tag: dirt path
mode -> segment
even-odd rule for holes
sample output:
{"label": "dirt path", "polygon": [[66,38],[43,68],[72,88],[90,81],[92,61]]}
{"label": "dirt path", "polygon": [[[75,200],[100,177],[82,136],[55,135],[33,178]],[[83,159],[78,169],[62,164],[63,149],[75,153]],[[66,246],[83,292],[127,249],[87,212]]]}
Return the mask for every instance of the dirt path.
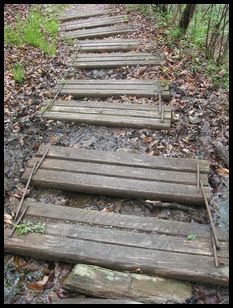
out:
{"label": "dirt path", "polygon": [[[179,157],[203,159],[209,160],[211,164],[212,193],[215,211],[218,207],[218,203],[221,199],[224,179],[216,173],[217,169],[225,166],[218,162],[209,141],[217,138],[228,146],[227,129],[227,122],[224,115],[220,116],[219,101],[226,100],[227,96],[225,92],[216,93],[210,89],[200,86],[201,80],[194,81],[191,76],[189,82],[185,82],[185,75],[175,78],[171,75],[177,67],[177,63],[172,63],[174,54],[170,52],[156,40],[156,29],[138,13],[132,12],[129,15],[129,24],[141,28],[135,32],[116,36],[120,38],[131,38],[139,40],[141,44],[139,50],[148,52],[161,51],[167,56],[167,62],[164,67],[149,66],[140,66],[124,67],[113,69],[84,70],[67,68],[65,64],[70,58],[72,46],[59,41],[57,56],[52,59],[42,58],[44,62],[40,62],[41,54],[32,48],[30,54],[24,59],[28,63],[38,55],[38,61],[34,61],[35,80],[38,80],[37,71],[42,68],[44,75],[40,74],[41,81],[36,83],[35,90],[29,81],[25,86],[20,89],[8,83],[7,87],[14,97],[9,99],[4,121],[5,127],[4,179],[5,195],[5,210],[8,214],[15,210],[23,191],[19,189],[24,187],[20,179],[28,160],[33,156],[41,143],[48,143],[62,146],[110,151],[123,151],[135,153],[147,153],[151,155],[162,155],[166,157]],[[68,78],[83,79],[164,79],[169,78],[172,82],[172,99],[170,103],[176,120],[170,130],[161,130],[111,128],[41,120],[35,116],[35,112],[40,108],[42,103],[58,79],[62,79],[68,69]],[[71,206],[96,210],[111,211],[124,214],[155,217],[190,222],[208,223],[206,211],[193,208],[186,212],[172,209],[157,209],[139,200],[124,200],[117,198],[67,193],[59,191],[44,189],[37,189],[31,185],[29,198],[33,200],[53,203],[59,206]],[[29,259],[26,265],[22,257],[18,260],[8,255],[4,258],[6,263],[6,275],[9,283],[14,280],[21,283],[21,292],[17,296],[13,291],[13,287],[9,288],[9,298],[5,300],[14,303],[22,303],[42,301],[47,303],[68,296],[60,287],[60,278],[70,270],[69,266],[57,263],[49,263],[39,262]],[[227,290],[223,288],[204,286],[193,284],[194,295],[189,303],[205,303],[220,302],[227,297]],[[27,288],[28,282],[34,278],[38,280],[42,279],[46,269],[51,275],[51,287],[43,292],[36,295]],[[126,14],[121,5],[105,5],[91,4],[85,5],[75,4],[68,11],[88,11],[106,8],[112,8],[116,14]],[[157,104],[151,99],[146,98],[122,97],[106,99],[110,102],[123,101],[132,103]],[[29,274],[24,274],[24,269],[28,266],[34,268]],[[186,69],[185,64],[179,59],[179,67],[181,71]],[[6,58],[11,56],[15,50],[6,49]],[[192,123],[193,117],[202,119],[200,123]],[[164,70],[167,66],[168,71]]]}

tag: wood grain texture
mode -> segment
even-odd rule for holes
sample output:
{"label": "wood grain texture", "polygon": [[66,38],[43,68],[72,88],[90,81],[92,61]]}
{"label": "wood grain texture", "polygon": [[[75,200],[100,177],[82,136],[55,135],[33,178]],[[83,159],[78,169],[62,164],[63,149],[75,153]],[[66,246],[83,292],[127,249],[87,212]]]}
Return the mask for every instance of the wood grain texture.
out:
{"label": "wood grain texture", "polygon": [[123,273],[95,266],[81,264],[77,264],[72,271],[64,281],[62,286],[67,290],[98,297],[117,299],[128,299],[140,301],[146,303],[168,304],[175,303],[180,304],[192,296],[192,289],[190,284],[172,279],[167,279],[136,274],[127,273]]}
{"label": "wood grain texture", "polygon": [[120,16],[105,17],[92,19],[92,20],[79,21],[79,22],[67,25],[63,25],[61,29],[63,31],[69,31],[86,28],[91,28],[101,26],[105,26],[110,25],[127,22],[127,17],[126,19],[124,15],[118,15]]}
{"label": "wood grain texture", "polygon": [[85,29],[76,31],[62,32],[60,33],[62,38],[85,39],[88,38],[92,38],[105,37],[120,34],[131,32],[135,31],[136,30],[129,27],[115,26],[111,26],[113,27],[101,27],[90,29]]}
{"label": "wood grain texture", "polygon": [[127,300],[119,300],[107,299],[95,298],[91,298],[85,297],[87,298],[80,297],[76,297],[78,298],[69,298],[56,301],[55,301],[50,304],[102,304],[110,305],[115,304],[143,304],[143,303],[135,301]]}
{"label": "wood grain texture", "polygon": [[65,14],[58,17],[58,20],[62,22],[70,21],[72,20],[86,18],[92,17],[100,15],[103,15],[107,13],[107,11],[105,10],[97,10],[99,11],[95,11],[82,13],[66,14],[65,16]]}
{"label": "wood grain texture", "polygon": [[107,68],[123,66],[142,65],[161,65],[162,63],[161,57],[157,54],[143,53],[126,53],[122,54],[116,53],[112,53],[108,54],[100,54],[102,55],[91,54],[79,55],[73,64],[75,67],[88,69],[97,68]]}
{"label": "wood grain texture", "polygon": [[[114,51],[128,51],[134,49],[135,49],[140,45],[139,41],[135,40],[121,40],[119,39],[111,40],[105,39],[107,40],[87,40],[81,41],[78,43],[78,47],[81,53],[82,52],[95,52]],[[76,50],[75,48],[74,51]]]}

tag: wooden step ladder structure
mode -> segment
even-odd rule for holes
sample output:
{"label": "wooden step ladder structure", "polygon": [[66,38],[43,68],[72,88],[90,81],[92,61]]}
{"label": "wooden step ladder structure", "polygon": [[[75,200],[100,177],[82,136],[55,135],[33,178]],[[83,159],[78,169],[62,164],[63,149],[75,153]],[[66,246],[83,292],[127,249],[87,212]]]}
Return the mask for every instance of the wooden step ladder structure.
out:
{"label": "wooden step ladder structure", "polygon": [[[152,217],[141,217],[67,207],[29,201],[25,201],[22,209],[28,206],[27,215],[34,219],[39,218],[45,219],[45,234],[30,233],[22,236],[16,235],[12,238],[8,238],[9,229],[5,230],[5,237],[4,246],[6,252],[46,259],[74,263],[87,263],[110,268],[131,271],[139,268],[143,274],[158,275],[164,277],[226,285],[229,280],[229,255],[227,237],[225,233],[219,230],[219,234],[221,249],[217,251],[219,260],[224,264],[220,267],[215,269],[210,230],[207,225],[194,224],[157,219]],[[192,233],[198,238],[193,242],[186,238]]]}
{"label": "wooden step ladder structure", "polygon": [[[219,249],[216,253],[219,261],[219,268],[214,265],[215,255],[211,241],[212,233],[208,225],[163,220],[150,217],[141,217],[94,211],[29,201],[22,203],[22,211],[34,219],[45,218],[46,234],[30,233],[24,236],[9,237],[11,229],[5,229],[4,247],[6,252],[71,263],[83,262],[110,268],[131,271],[139,268],[144,274],[225,285],[229,284],[229,258],[228,237],[225,232],[218,230]],[[204,192],[208,197],[208,183],[209,163],[204,160],[173,158],[115,152],[95,151],[47,145],[41,145],[34,158],[30,160],[22,178],[23,182],[31,180],[32,185],[71,191],[129,198],[148,199],[183,203],[187,206],[203,205],[203,195],[199,185],[200,179],[204,186]],[[171,125],[171,107],[162,105],[161,100],[170,100],[170,84],[159,80],[116,80],[112,79],[100,80],[60,80],[53,92],[56,96],[61,95],[70,95],[74,97],[106,97],[127,95],[138,97],[160,97],[159,106],[120,103],[118,104],[85,100],[69,101],[54,99],[41,116],[45,119],[76,122],[88,124],[160,129],[168,129]],[[107,9],[91,12],[64,14],[59,18],[63,23],[61,37],[81,40],[77,45],[78,56],[74,65],[78,68],[105,68],[129,65],[159,64],[161,60],[158,55],[124,52],[138,48],[138,40],[98,39],[134,31],[131,27],[114,24],[128,21],[123,17],[109,17]],[[119,55],[115,53],[104,54],[81,54],[85,52],[124,51]],[[196,240],[190,241],[187,236],[194,235]],[[36,162],[41,161],[33,174]],[[115,26],[105,27],[111,24]]]}

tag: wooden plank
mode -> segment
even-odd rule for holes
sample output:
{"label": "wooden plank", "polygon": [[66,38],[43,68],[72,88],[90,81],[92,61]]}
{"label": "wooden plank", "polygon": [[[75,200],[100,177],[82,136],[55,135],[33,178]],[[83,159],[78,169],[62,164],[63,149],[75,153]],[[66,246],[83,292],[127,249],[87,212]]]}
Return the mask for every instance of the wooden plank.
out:
{"label": "wooden plank", "polygon": [[77,297],[75,298],[68,298],[52,302],[51,304],[107,304],[105,305],[112,304],[143,304],[143,303],[135,301],[127,300],[119,300],[107,299],[93,298],[89,298]]}
{"label": "wooden plank", "polygon": [[65,240],[60,237],[51,235],[30,233],[21,237],[17,235],[13,238],[8,238],[10,230],[5,228],[4,251],[8,253],[12,253],[42,259],[74,263],[82,262],[114,269],[117,268],[121,270],[134,270],[139,268],[144,274],[158,275],[164,277],[176,278],[194,281],[199,281],[217,284],[222,284],[227,285],[229,282],[229,266],[215,267],[212,257],[200,255],[195,255],[189,254],[189,257],[185,254],[132,247],[124,246],[115,245],[77,239],[64,238]]}
{"label": "wooden plank", "polygon": [[[104,243],[115,244],[122,246],[128,246],[161,251],[169,251],[195,255],[212,256],[214,259],[214,254],[212,246],[211,239],[197,239],[193,241],[188,240],[187,238],[172,236],[153,234],[148,234],[135,232],[131,232],[122,230],[105,228],[95,227],[94,226],[68,223],[56,222],[58,223],[50,222],[47,224],[46,231],[47,234],[59,236],[62,229],[62,236],[75,239],[80,239]],[[218,258],[224,258],[225,263],[228,262],[229,254],[228,247],[228,243],[222,241],[221,245],[221,249],[217,251]]]}
{"label": "wooden plank", "polygon": [[[91,107],[90,109],[88,105],[85,109],[85,107],[83,107],[75,106],[77,107],[60,105],[58,107],[55,102],[50,109],[51,112],[59,112],[85,114],[109,115],[120,116],[124,117],[125,116],[131,117],[148,118],[155,118],[160,119],[161,115],[159,114],[157,106],[156,108],[155,106],[153,111],[153,109],[148,111],[140,110],[134,110],[123,108],[125,109],[117,108],[99,108]],[[164,114],[164,119],[171,119],[171,109],[172,108],[168,107]],[[105,106],[108,107],[108,105]],[[120,108],[120,103],[119,106]]]}
{"label": "wooden plank", "polygon": [[[92,210],[88,210],[71,207],[59,206],[47,203],[31,201],[26,200],[23,204],[23,209],[28,206],[27,215],[32,216],[56,219],[58,221],[67,221],[95,226],[114,227],[112,228],[141,232],[152,233],[187,238],[188,235],[192,234],[196,236],[198,240],[203,239],[210,243],[211,234],[209,225],[194,223],[189,223],[177,221],[172,221],[164,220],[153,217],[144,217],[118,214],[110,212],[104,212]],[[228,233],[217,227],[220,243],[228,241]]]}
{"label": "wooden plank", "polygon": [[120,165],[148,168],[163,170],[179,171],[196,173],[196,166],[198,161],[200,168],[200,174],[209,174],[209,165],[208,161],[204,160],[187,159],[183,158],[177,158],[173,157],[171,158],[158,156],[154,156],[143,154],[139,154],[115,152],[102,151],[98,150],[92,151],[85,149],[79,149],[69,148],[65,147],[53,146],[49,144],[41,144],[35,156],[41,157],[44,153],[47,148],[49,148],[49,151],[46,156],[48,158],[56,158],[75,161],[97,162],[100,163]]}
{"label": "wooden plank", "polygon": [[118,95],[145,96],[151,97],[160,93],[163,98],[163,88],[160,83],[160,81],[152,80],[130,80],[132,81],[116,80],[65,80],[58,83],[58,86],[51,92],[56,93],[58,88],[60,84],[64,84],[60,94],[64,94],[76,96],[97,96],[102,97]]}
{"label": "wooden plank", "polygon": [[122,66],[133,65],[150,65],[148,64],[156,65],[161,64],[161,59],[159,55],[158,54],[142,53],[126,53],[122,54],[116,53],[113,53],[109,54],[100,54],[102,55],[91,54],[79,55],[73,65],[76,67],[83,68],[106,68]]}
{"label": "wooden plank", "polygon": [[66,25],[62,26],[62,30],[65,31],[69,31],[86,28],[91,28],[101,26],[111,25],[121,23],[127,22],[127,17],[126,19],[124,15],[119,15],[121,16],[113,16],[111,17],[91,20],[88,20],[77,23],[69,24],[71,25]]}
{"label": "wooden plank", "polygon": [[107,115],[89,114],[73,113],[75,114],[64,112],[45,112],[42,117],[46,119],[75,122],[94,125],[112,126],[117,127],[123,127],[142,128],[165,129],[169,129],[171,126],[171,120],[168,119],[161,124],[160,120],[155,118],[131,117],[124,116],[124,117],[117,115]]}
{"label": "wooden plank", "polygon": [[99,10],[97,11],[88,12],[82,13],[78,13],[63,15],[58,17],[57,19],[62,22],[70,21],[70,20],[86,18],[92,17],[100,15],[105,15],[103,14],[109,13],[105,10]]}
{"label": "wooden plank", "polygon": [[[128,110],[132,111],[133,110],[138,110],[143,113],[145,111],[146,111],[150,114],[152,112],[159,112],[158,109],[158,105],[143,104],[127,103],[111,103],[103,101],[86,100],[82,101],[78,100],[72,100],[68,101],[62,100],[55,100],[53,106],[75,107],[80,108],[87,108],[96,110],[103,109],[112,109],[123,110],[125,114]],[[165,106],[165,117],[167,112],[170,113],[171,111],[171,107],[166,105]],[[48,103],[44,103],[45,106]]]}
{"label": "wooden plank", "polygon": [[146,303],[167,304],[175,303],[180,304],[184,303],[189,298],[192,296],[192,288],[190,284],[172,279],[167,279],[137,274],[125,273],[114,271],[108,269],[90,265],[81,264],[77,264],[68,276],[63,282],[63,288],[70,291],[93,296],[98,297],[117,299],[132,299]]}
{"label": "wooden plank", "polygon": [[80,41],[78,45],[80,49],[79,48],[80,52],[94,52],[113,51],[126,51],[137,48],[139,46],[140,42],[136,40],[124,40],[116,39],[114,40],[88,40]]}
{"label": "wooden plank", "polygon": [[[196,186],[171,183],[162,183],[154,181],[153,182],[149,181],[132,179],[118,178],[110,176],[83,174],[77,174],[72,172],[47,170],[39,169],[36,174],[32,178],[32,184],[43,187],[53,188],[85,193],[101,194],[119,197],[147,199],[157,199],[162,201],[175,202],[190,204],[203,205],[203,198],[201,192]],[[22,179],[24,182],[28,179],[31,169],[27,168],[23,174]],[[208,193],[207,187],[205,192]]]}
{"label": "wooden plank", "polygon": [[67,33],[65,32],[61,32],[61,37],[64,38],[83,39],[90,38],[111,36],[114,35],[126,33],[135,31],[136,30],[129,27],[125,27],[115,26],[113,27],[100,27],[92,29],[88,29],[76,31],[71,31]]}
{"label": "wooden plank", "polygon": [[[47,158],[42,162],[40,169],[52,170],[57,171],[67,171],[72,172],[89,174],[110,175],[114,177],[124,178],[129,179],[136,179],[152,181],[157,181],[167,183],[181,183],[196,186],[196,178],[194,173],[174,171],[163,170],[147,169],[146,173],[144,168],[122,166],[105,164],[104,163],[98,164],[100,163],[87,162],[69,161],[58,159],[51,159]],[[203,173],[200,178],[204,180],[205,186],[208,186],[208,177]],[[31,160],[28,164],[29,167],[32,168],[35,162],[35,160],[39,161],[39,157]]]}

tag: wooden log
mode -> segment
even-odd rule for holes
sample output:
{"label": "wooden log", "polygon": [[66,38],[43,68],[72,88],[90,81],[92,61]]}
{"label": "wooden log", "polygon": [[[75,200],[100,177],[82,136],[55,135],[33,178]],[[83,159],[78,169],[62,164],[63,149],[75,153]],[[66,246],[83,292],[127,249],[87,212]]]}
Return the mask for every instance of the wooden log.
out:
{"label": "wooden log", "polygon": [[103,304],[109,305],[116,304],[143,304],[143,303],[135,301],[128,300],[124,300],[118,299],[120,300],[107,299],[95,298],[91,298],[75,297],[77,298],[72,298],[64,299],[52,302],[51,304],[98,304],[102,305]]}
{"label": "wooden log", "polygon": [[126,51],[134,49],[138,47],[140,43],[136,40],[125,40],[116,39],[112,40],[87,40],[81,41],[77,44],[80,48],[80,52],[90,52],[119,51]]}
{"label": "wooden log", "polygon": [[65,289],[73,292],[77,292],[93,296],[116,299],[127,299],[139,301],[146,303],[167,304],[175,303],[182,304],[192,295],[192,289],[190,284],[170,279],[166,279],[158,277],[152,277],[144,275],[125,273],[114,271],[107,269],[89,265],[81,264],[77,264],[72,271],[64,281],[63,286]]}

